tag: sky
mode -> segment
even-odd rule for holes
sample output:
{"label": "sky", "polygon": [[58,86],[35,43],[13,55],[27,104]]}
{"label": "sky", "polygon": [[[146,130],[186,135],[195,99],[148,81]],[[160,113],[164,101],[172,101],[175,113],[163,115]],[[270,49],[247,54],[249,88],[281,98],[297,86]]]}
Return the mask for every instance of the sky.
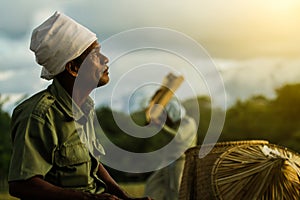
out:
{"label": "sky", "polygon": [[[130,52],[119,58],[111,60],[110,72],[112,81],[95,95],[96,103],[108,103],[112,98],[100,94],[113,91],[115,97],[112,102],[116,101],[116,108],[124,109],[122,102],[126,101],[126,94],[131,93],[138,94],[139,92],[150,95],[146,87],[136,87],[137,83],[145,79],[159,82],[171,69],[185,75],[186,85],[178,90],[178,95],[184,99],[194,92],[198,94],[210,94],[222,100],[223,91],[226,96],[226,103],[229,107],[238,99],[244,99],[260,94],[271,98],[275,95],[274,90],[284,84],[300,82],[300,1],[294,0],[229,0],[225,1],[217,0],[106,0],[44,0],[1,0],[0,37],[0,88],[1,100],[9,96],[9,101],[5,103],[3,108],[10,112],[18,100],[25,95],[29,96],[46,87],[50,82],[39,78],[41,68],[35,61],[34,55],[29,49],[30,39],[32,30],[56,11],[62,12],[84,25],[97,34],[99,41],[104,43],[102,50],[109,58],[113,56],[114,51],[105,50],[105,43],[109,50],[112,46],[111,39],[125,32],[153,27],[163,30],[158,34],[159,38],[164,30],[171,34],[176,32],[175,37],[165,38],[166,43],[169,49],[186,50],[185,58],[193,54],[192,58],[187,60],[182,56],[158,49],[144,49]],[[201,55],[197,56],[194,51],[182,42],[184,38],[197,43],[202,47]],[[144,37],[138,38],[120,42],[114,50],[125,49]],[[201,65],[201,78],[195,76],[191,60]],[[211,78],[209,72],[215,67],[218,73],[217,79]],[[157,38],[153,35],[147,34],[144,39],[152,38],[151,42]],[[223,82],[223,86],[218,83],[219,79]],[[181,36],[185,36],[180,40],[175,39]],[[140,95],[131,95],[136,98]]]}

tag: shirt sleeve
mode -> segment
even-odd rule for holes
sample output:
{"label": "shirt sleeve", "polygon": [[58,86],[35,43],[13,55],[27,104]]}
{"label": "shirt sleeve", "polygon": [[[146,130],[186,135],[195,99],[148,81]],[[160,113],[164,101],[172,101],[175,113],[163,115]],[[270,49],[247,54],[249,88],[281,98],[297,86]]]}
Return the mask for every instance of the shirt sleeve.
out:
{"label": "shirt sleeve", "polygon": [[25,118],[21,113],[18,113],[19,116],[13,116],[12,121],[12,130],[13,150],[9,170],[8,181],[25,180],[37,175],[45,176],[52,166],[54,157],[54,151],[57,145],[57,137],[53,130],[53,128],[48,121],[36,115],[31,114]]}

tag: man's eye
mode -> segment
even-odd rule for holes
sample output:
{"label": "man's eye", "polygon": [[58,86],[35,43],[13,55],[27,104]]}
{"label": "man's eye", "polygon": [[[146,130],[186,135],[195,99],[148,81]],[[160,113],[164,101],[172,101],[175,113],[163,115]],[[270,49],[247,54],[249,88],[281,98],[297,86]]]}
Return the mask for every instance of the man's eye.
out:
{"label": "man's eye", "polygon": [[95,52],[92,52],[91,55],[93,58],[98,58],[99,57],[99,53]]}

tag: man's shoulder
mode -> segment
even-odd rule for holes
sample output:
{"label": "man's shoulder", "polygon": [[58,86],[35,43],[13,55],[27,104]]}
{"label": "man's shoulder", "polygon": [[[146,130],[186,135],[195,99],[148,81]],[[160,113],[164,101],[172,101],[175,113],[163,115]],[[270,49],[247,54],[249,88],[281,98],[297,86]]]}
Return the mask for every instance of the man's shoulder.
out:
{"label": "man's shoulder", "polygon": [[14,110],[14,114],[16,115],[20,115],[25,114],[23,115],[28,115],[32,114],[41,117],[43,117],[45,114],[53,104],[55,102],[55,98],[47,89],[37,93],[25,100],[17,106]]}
{"label": "man's shoulder", "polygon": [[55,97],[52,95],[46,90],[39,96],[38,100],[35,105],[33,109],[32,114],[36,115],[40,117],[43,117],[45,114],[53,104],[55,101]]}

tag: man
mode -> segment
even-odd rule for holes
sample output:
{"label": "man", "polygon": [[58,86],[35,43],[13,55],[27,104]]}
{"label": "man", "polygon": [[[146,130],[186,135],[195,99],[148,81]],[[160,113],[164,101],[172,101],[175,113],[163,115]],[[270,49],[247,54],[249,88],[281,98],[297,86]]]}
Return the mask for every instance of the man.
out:
{"label": "man", "polygon": [[13,113],[11,135],[12,133],[13,150],[9,173],[9,191],[11,195],[23,199],[39,199],[48,200],[70,199],[74,200],[89,199],[113,200],[118,199],[151,199],[149,198],[132,198],[120,188],[97,159],[104,151],[102,147],[97,141],[95,136],[93,122],[95,118],[93,107],[93,102],[89,95],[95,88],[105,85],[109,82],[108,69],[108,58],[100,53],[100,45],[97,41],[96,35],[89,30],[63,14],[57,12],[33,31],[31,41],[30,48],[35,54],[37,62],[43,66],[41,77],[53,81],[49,87],[26,100],[16,107]]}

